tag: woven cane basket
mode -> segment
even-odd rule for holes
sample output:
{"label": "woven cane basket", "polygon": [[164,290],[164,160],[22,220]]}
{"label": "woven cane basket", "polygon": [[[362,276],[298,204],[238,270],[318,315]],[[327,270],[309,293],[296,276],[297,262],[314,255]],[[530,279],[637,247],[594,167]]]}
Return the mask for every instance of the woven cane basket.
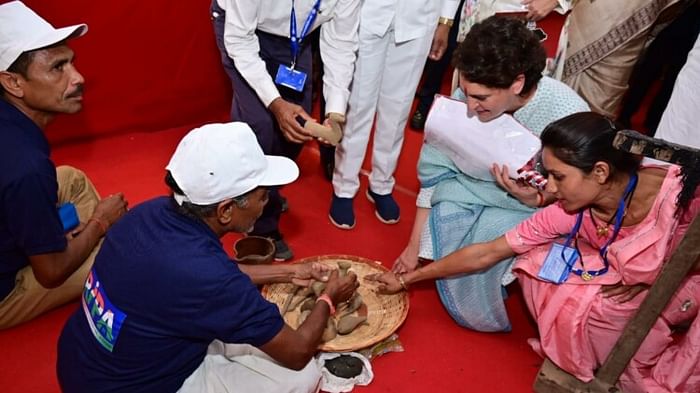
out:
{"label": "woven cane basket", "polygon": [[[325,255],[305,258],[294,263],[320,262],[337,268],[338,261],[349,261],[352,265],[350,270],[356,274],[360,285],[358,290],[365,304],[356,313],[362,316],[367,316],[367,323],[360,326],[348,335],[337,335],[333,340],[320,344],[319,349],[328,352],[343,352],[354,351],[368,347],[384,340],[397,330],[404,321],[407,315],[409,306],[408,296],[406,292],[402,292],[392,295],[382,295],[374,292],[373,286],[363,280],[365,276],[375,273],[382,273],[388,270],[378,262],[360,257],[348,255]],[[274,303],[281,309],[286,299],[295,289],[294,284],[266,284],[262,290],[263,297]],[[285,322],[293,328],[297,328],[300,311],[298,305],[294,310],[289,310],[284,316]]]}

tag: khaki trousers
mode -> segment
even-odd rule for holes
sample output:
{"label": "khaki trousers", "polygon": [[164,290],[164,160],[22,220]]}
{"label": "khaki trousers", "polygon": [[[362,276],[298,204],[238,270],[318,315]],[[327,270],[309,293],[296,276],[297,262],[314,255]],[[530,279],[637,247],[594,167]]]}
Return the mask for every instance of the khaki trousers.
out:
{"label": "khaki trousers", "polygon": [[[17,272],[15,287],[11,293],[0,302],[0,330],[12,327],[32,319],[50,310],[73,300],[78,297],[81,292],[86,276],[91,268],[102,241],[100,241],[80,268],[69,277],[61,286],[51,289],[44,288],[37,282],[30,265]],[[59,203],[72,202],[75,206],[81,222],[86,222],[91,216],[99,200],[99,196],[94,186],[83,172],[75,168],[67,166],[57,167],[58,197]]]}

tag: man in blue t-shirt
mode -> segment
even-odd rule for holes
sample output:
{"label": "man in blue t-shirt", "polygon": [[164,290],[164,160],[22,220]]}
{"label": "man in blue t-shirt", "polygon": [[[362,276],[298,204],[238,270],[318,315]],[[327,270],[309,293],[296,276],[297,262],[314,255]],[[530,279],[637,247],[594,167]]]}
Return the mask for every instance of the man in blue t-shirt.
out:
{"label": "man in blue t-shirt", "polygon": [[[287,157],[264,155],[253,132],[246,123],[207,124],[188,133],[179,144],[167,167],[166,183],[173,192],[172,196],[155,198],[132,209],[111,229],[86,280],[80,308],[70,317],[59,339],[57,370],[63,392],[224,392],[233,390],[243,392],[316,392],[320,379],[320,370],[312,359],[328,320],[338,303],[348,300],[359,285],[354,273],[341,278],[322,264],[240,265],[231,260],[222,247],[220,238],[230,232],[250,232],[268,200],[268,187],[288,184],[298,177],[298,167]],[[324,292],[319,296],[305,322],[296,330],[286,325],[276,305],[265,300],[256,286],[261,284],[288,282],[308,286],[313,279],[327,281]]]}
{"label": "man in blue t-shirt", "polygon": [[100,201],[92,184],[82,171],[66,166],[56,168],[50,158],[50,148],[43,131],[57,113],[77,113],[82,107],[83,78],[73,65],[73,52],[66,44],[67,40],[83,35],[88,27],[83,24],[56,29],[18,0],[0,5],[0,128],[3,132],[0,147],[0,329],[8,328],[29,320],[44,312],[77,298],[93,261],[100,239],[106,231],[126,210],[126,202],[120,193]]}

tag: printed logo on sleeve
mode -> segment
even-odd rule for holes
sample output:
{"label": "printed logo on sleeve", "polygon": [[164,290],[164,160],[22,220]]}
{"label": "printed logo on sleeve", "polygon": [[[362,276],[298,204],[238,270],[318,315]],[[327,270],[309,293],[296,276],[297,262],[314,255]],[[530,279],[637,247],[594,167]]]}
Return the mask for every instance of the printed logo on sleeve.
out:
{"label": "printed logo on sleeve", "polygon": [[111,353],[118,338],[120,330],[127,315],[120,310],[110,302],[93,268],[88,275],[86,280],[81,303],[82,307],[94,336],[101,345]]}

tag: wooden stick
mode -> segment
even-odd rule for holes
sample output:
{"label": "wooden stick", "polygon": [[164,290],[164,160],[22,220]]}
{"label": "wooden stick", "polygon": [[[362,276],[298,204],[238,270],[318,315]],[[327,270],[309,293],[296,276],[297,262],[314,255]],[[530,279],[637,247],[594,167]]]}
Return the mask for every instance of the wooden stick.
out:
{"label": "wooden stick", "polygon": [[[605,362],[596,374],[596,379],[606,383],[614,385],[636,352],[660,314],[687,275],[697,262],[700,256],[700,248],[696,246],[700,241],[700,220],[695,217],[679,246],[672,256],[669,262],[665,264],[635,316],[629,321]],[[612,146],[618,149],[685,166],[697,165],[700,158],[700,150],[648,137],[632,130],[621,130],[617,134]]]}
{"label": "wooden stick", "polygon": [[700,161],[700,150],[659,139],[652,138],[632,130],[622,130],[617,133],[612,145],[617,149],[682,166],[696,167]]}
{"label": "wooden stick", "polygon": [[649,291],[636,314],[628,323],[625,329],[603,365],[596,374],[596,378],[606,383],[615,384],[618,379],[650,330],[669,301],[689,272],[694,267],[700,256],[700,229],[700,219],[695,217],[681,243],[669,261],[664,267]]}

